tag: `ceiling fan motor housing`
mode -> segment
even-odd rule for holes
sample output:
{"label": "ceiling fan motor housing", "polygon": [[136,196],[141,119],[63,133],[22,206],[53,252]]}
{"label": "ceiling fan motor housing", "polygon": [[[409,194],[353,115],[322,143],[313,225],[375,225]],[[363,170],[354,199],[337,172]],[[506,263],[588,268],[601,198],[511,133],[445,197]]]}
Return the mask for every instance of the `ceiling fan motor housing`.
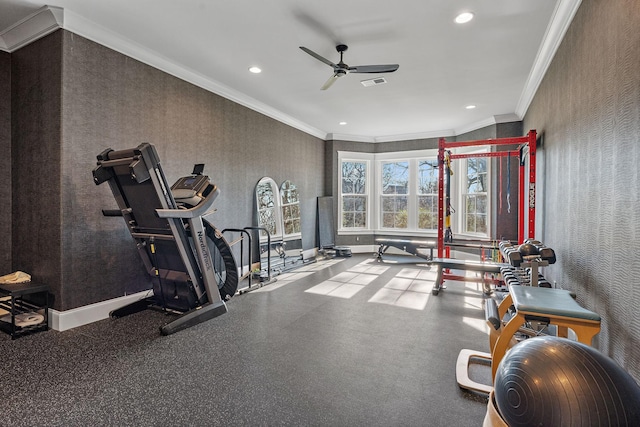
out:
{"label": "ceiling fan motor housing", "polygon": [[335,48],[340,55],[340,60],[337,64],[327,59],[305,47],[301,46],[299,47],[308,54],[320,61],[332,67],[334,71],[333,75],[325,83],[321,88],[321,90],[325,90],[329,88],[337,78],[342,77],[351,72],[356,73],[385,73],[397,71],[399,64],[372,65],[368,65],[351,67],[344,63],[343,58],[343,54],[348,48],[348,46],[344,44],[338,44]]}

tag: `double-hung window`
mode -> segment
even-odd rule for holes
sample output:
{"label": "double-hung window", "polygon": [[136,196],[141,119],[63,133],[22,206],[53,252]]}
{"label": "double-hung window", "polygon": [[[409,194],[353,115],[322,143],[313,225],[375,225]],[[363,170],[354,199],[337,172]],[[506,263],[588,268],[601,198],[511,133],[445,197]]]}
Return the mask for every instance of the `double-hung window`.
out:
{"label": "double-hung window", "polygon": [[[263,228],[268,232],[271,239],[282,238],[283,233],[282,228],[282,221],[281,212],[279,206],[278,195],[279,193],[278,188],[274,180],[268,177],[263,177],[258,183],[256,189],[256,201],[258,213],[258,225]],[[267,234],[264,230],[260,230],[260,238],[261,242],[267,240]]]}
{"label": "double-hung window", "polygon": [[423,230],[436,230],[438,225],[438,164],[437,159],[418,159],[417,188],[418,210],[418,229]]}
{"label": "double-hung window", "polygon": [[355,160],[343,159],[340,163],[341,170],[340,189],[341,196],[340,201],[341,223],[340,228],[344,230],[356,230],[368,228],[369,198],[369,161],[365,160]]}
{"label": "double-hung window", "polygon": [[385,228],[404,229],[408,228],[409,177],[409,161],[398,161],[396,162],[381,162],[381,182],[380,195],[381,217],[381,227]]}
{"label": "double-hung window", "polygon": [[488,187],[487,189],[488,181],[488,162],[487,158],[468,158],[466,161],[466,173],[465,186],[463,191],[464,211],[463,230],[468,233],[479,234],[486,234],[488,230]]}
{"label": "double-hung window", "polygon": [[[381,232],[393,234],[434,236],[437,231],[439,210],[438,201],[439,170],[436,149],[373,154],[348,152],[338,152],[339,181],[339,233]],[[455,213],[452,218],[453,234],[483,238],[488,236],[490,212],[489,174],[490,162],[488,157],[471,157],[454,161],[450,192],[452,209]]]}
{"label": "double-hung window", "polygon": [[299,193],[296,186],[291,181],[287,180],[282,183],[280,190],[281,203],[283,223],[283,232],[285,241],[297,238],[301,238],[301,225],[299,199]]}

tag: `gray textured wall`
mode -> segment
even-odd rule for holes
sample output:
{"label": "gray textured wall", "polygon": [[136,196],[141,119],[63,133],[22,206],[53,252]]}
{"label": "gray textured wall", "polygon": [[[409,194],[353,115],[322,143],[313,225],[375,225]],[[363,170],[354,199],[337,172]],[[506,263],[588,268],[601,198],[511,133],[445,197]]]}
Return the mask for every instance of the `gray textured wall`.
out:
{"label": "gray textured wall", "polygon": [[[150,287],[132,240],[121,219],[103,217],[100,209],[117,207],[108,185],[94,186],[91,173],[98,153],[109,147],[116,149],[132,148],[145,141],[156,144],[168,182],[190,173],[194,163],[206,163],[205,171],[222,191],[215,205],[218,211],[209,218],[220,228],[242,228],[253,224],[254,188],[260,177],[269,176],[279,183],[288,178],[298,186],[301,197],[303,244],[306,249],[316,246],[316,197],[324,193],[324,142],[318,139],[67,31],[60,30],[12,54],[18,75],[14,85],[14,99],[23,100],[14,112],[14,150],[14,190],[25,188],[24,196],[14,196],[13,220],[17,225],[14,242],[14,268],[21,267],[52,286],[56,295],[55,309],[66,310]],[[28,181],[32,174],[37,175],[34,182]]]}
{"label": "gray textured wall", "polygon": [[637,312],[640,302],[638,278],[640,274],[640,258],[637,253],[640,236],[640,178],[638,174],[640,159],[640,21],[640,3],[636,0],[583,0],[581,5],[525,117],[525,129],[535,128],[544,135],[538,156],[539,194],[543,195],[539,204],[538,228],[544,241],[556,250],[558,264],[548,268],[546,275],[557,281],[558,286],[576,291],[579,302],[603,316],[602,330],[597,339],[597,347],[629,370],[636,380],[640,381],[640,319]]}
{"label": "gray textured wall", "polygon": [[11,198],[11,82],[10,78],[11,74],[11,57],[9,53],[4,52],[0,52],[0,154],[0,197],[1,202],[0,207],[0,256],[0,276],[11,272],[11,249],[12,245],[11,232],[11,211],[12,207]]}
{"label": "gray textured wall", "polygon": [[61,268],[61,153],[60,140],[61,92],[61,32],[56,32],[13,53],[11,58],[12,112],[12,136],[11,153],[12,165],[12,270],[22,270],[32,275],[34,281],[45,283],[51,286],[57,305],[63,295],[61,284],[63,280]]}

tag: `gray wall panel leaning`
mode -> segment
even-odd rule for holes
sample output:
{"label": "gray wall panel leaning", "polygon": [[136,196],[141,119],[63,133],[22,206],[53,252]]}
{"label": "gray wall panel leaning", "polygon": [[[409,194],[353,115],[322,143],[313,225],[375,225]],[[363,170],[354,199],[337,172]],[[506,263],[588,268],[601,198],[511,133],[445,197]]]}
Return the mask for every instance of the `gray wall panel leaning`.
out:
{"label": "gray wall panel leaning", "polygon": [[597,339],[597,347],[618,362],[640,382],[640,318],[636,310],[640,305],[640,292],[637,278],[640,274],[640,258],[637,253],[640,236],[640,178],[638,174],[640,159],[640,34],[637,30],[640,20],[640,2],[633,0],[608,1],[584,0],[581,5],[525,116],[524,129],[536,128],[543,137],[538,159],[539,188],[543,197],[537,227],[544,232],[539,238],[556,251],[558,263],[546,273],[549,279],[557,281],[558,286],[575,291],[579,303],[603,316],[602,330]]}
{"label": "gray wall panel leaning", "polygon": [[0,52],[0,154],[0,197],[1,202],[0,207],[0,275],[6,274],[12,271],[11,258],[12,247],[11,230],[12,226],[11,215],[12,204],[11,199],[11,92],[11,57],[9,53],[4,52]]}
{"label": "gray wall panel leaning", "polygon": [[[158,150],[165,173],[170,182],[190,173],[195,163],[205,163],[205,171],[222,191],[214,206],[218,211],[209,217],[220,228],[241,228],[253,224],[253,191],[259,178],[268,174],[279,182],[289,179],[297,183],[301,196],[303,248],[316,247],[316,197],[324,193],[324,141],[69,32],[59,31],[12,54],[14,65],[21,73],[13,91],[23,98],[34,80],[47,78],[39,87],[49,108],[45,110],[38,104],[29,104],[14,111],[14,149],[14,178],[22,186],[36,165],[42,172],[35,183],[26,183],[30,195],[16,198],[16,181],[13,186],[14,196],[20,203],[14,206],[13,217],[23,238],[14,231],[14,268],[23,266],[37,278],[50,284],[56,293],[55,309],[65,310],[150,288],[150,283],[136,253],[135,246],[120,218],[104,218],[100,210],[116,208],[108,187],[94,185],[91,174],[97,154],[106,148],[122,149],[135,147],[143,142],[153,143]],[[26,236],[28,224],[36,224],[36,238]],[[39,199],[34,212],[26,202]],[[37,249],[31,240],[37,240],[43,249]]]}
{"label": "gray wall panel leaning", "polygon": [[12,192],[12,266],[14,270],[21,270],[31,274],[34,280],[49,285],[55,297],[56,305],[62,300],[61,241],[61,149],[60,142],[62,33],[55,32],[11,54],[12,106],[12,142],[11,146]]}

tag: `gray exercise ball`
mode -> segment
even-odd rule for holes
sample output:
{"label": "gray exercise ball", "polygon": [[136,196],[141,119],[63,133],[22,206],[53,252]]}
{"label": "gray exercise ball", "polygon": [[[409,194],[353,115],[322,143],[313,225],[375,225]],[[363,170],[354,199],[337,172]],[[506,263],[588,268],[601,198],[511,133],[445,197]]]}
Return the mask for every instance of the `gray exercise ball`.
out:
{"label": "gray exercise ball", "polygon": [[640,426],[640,388],[633,378],[615,362],[595,349],[579,342],[552,336],[545,336],[527,339],[515,345],[499,364],[494,382],[494,396],[501,416],[510,427],[523,426]]}

